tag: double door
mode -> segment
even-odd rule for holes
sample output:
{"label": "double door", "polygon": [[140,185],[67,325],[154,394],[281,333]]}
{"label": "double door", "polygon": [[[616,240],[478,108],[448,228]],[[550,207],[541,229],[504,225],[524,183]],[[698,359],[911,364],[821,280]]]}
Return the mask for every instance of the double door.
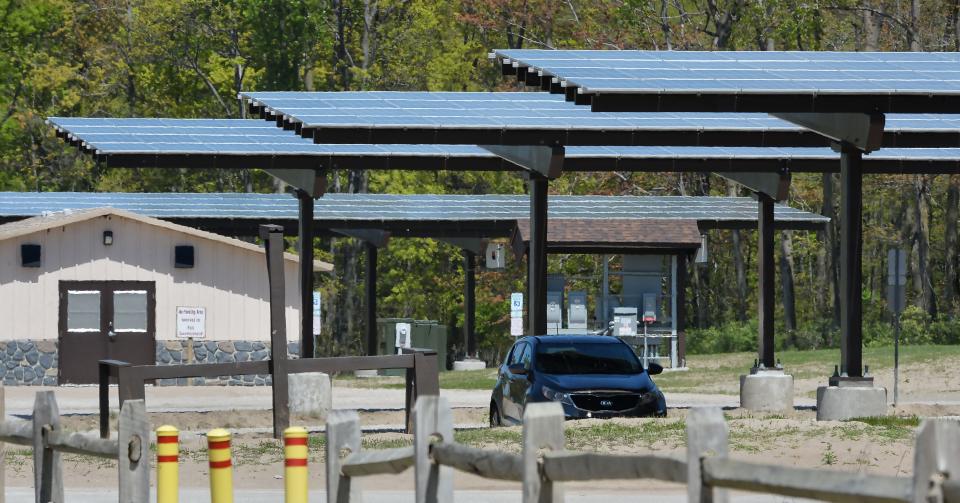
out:
{"label": "double door", "polygon": [[155,364],[155,282],[135,281],[61,281],[59,285],[59,384],[92,384],[98,382],[98,361],[104,359],[122,360],[134,364]]}

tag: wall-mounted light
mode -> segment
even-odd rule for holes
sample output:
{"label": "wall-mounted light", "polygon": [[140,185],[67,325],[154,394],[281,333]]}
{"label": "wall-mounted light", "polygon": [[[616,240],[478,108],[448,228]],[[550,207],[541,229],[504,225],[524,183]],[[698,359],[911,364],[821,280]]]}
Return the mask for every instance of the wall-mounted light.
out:
{"label": "wall-mounted light", "polygon": [[701,234],[701,244],[695,258],[695,263],[700,264],[706,264],[708,261],[708,240],[706,234]]}
{"label": "wall-mounted light", "polygon": [[105,230],[103,233],[103,245],[107,246],[111,246],[113,243],[113,234],[111,230]]}

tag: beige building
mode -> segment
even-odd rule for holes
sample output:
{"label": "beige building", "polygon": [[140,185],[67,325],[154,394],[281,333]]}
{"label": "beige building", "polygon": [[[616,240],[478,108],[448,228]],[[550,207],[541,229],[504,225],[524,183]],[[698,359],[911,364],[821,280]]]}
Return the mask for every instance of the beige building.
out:
{"label": "beige building", "polygon": [[[162,364],[245,361],[269,358],[269,310],[266,262],[262,246],[113,208],[98,209],[53,213],[0,226],[0,353],[4,384],[94,383],[97,378],[97,360],[108,358],[139,363]],[[297,256],[285,253],[286,327],[290,349],[296,354],[299,327],[299,289]],[[221,381],[236,384],[264,384],[264,378],[252,376],[234,379],[227,376]],[[316,261],[314,270],[330,272],[332,265]]]}

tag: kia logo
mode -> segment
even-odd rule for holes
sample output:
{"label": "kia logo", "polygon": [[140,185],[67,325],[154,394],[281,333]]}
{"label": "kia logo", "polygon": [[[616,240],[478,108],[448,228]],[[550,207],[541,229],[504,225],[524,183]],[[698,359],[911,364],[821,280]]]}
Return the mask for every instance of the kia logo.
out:
{"label": "kia logo", "polygon": [[613,404],[611,400],[602,400],[601,399],[600,404],[602,407],[608,407],[608,408],[613,406]]}

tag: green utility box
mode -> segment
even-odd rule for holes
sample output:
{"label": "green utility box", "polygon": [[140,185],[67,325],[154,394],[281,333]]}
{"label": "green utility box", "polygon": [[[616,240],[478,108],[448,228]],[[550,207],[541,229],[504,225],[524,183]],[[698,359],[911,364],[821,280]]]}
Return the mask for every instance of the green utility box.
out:
{"label": "green utility box", "polygon": [[[377,318],[379,355],[397,354],[396,344],[397,323],[409,323],[411,328],[410,339],[410,347],[417,348],[431,349],[436,351],[440,370],[445,370],[446,364],[448,327],[432,320],[415,320],[411,318]],[[406,373],[401,369],[384,370],[383,375],[402,376]]]}

